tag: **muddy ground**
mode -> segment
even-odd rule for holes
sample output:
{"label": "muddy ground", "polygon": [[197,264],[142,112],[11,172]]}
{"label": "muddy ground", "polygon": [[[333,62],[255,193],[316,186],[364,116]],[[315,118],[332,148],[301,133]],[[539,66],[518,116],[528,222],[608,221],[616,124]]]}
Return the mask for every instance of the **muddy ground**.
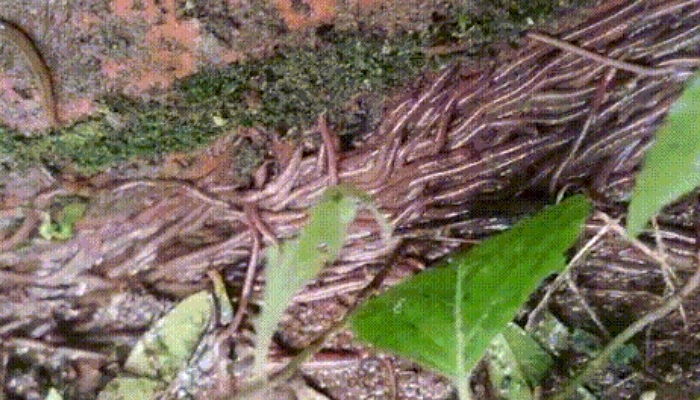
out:
{"label": "muddy ground", "polygon": [[[697,65],[700,54],[700,4],[696,1],[484,1],[181,0],[28,1],[0,0],[0,17],[28,35],[50,71],[59,121],[51,123],[37,78],[15,42],[0,37],[0,332],[0,379],[7,399],[42,399],[49,387],[58,387],[67,399],[91,399],[114,376],[137,337],[185,295],[210,286],[208,270],[219,270],[238,305],[253,250],[294,235],[322,188],[337,181],[355,184],[371,193],[402,239],[399,259],[384,282],[387,286],[432,265],[447,254],[506,228],[564,193],[583,192],[595,200],[596,211],[623,217],[639,164],[667,110]],[[571,287],[558,290],[546,310],[581,339],[556,350],[557,368],[543,384],[545,396],[555,392],[591,354],[590,346],[603,344],[669,295],[660,267],[614,234],[606,234],[587,259],[574,269]],[[327,399],[450,399],[455,395],[447,380],[412,363],[362,346],[346,331],[333,337],[274,398]],[[587,389],[598,399],[629,399],[651,391],[660,399],[687,399],[700,393],[699,298],[693,297],[678,311],[634,339],[637,355],[604,371]],[[346,310],[354,297],[385,265],[388,255],[374,227],[365,220],[355,225],[357,239],[347,245],[340,260],[297,297],[276,338],[272,361],[280,365],[307,346]],[[218,398],[235,393],[248,368],[252,331],[249,319],[258,309],[263,267],[253,262],[256,273],[246,319],[233,333],[224,325],[212,327],[189,379],[172,383],[165,398]],[[696,197],[689,196],[659,217],[661,239],[681,284],[696,266]],[[524,37],[528,29],[568,38],[587,48],[644,65],[673,66],[677,73],[667,77],[640,76],[601,65]],[[49,240],[39,232],[43,214],[55,219],[64,205],[78,201],[88,208],[68,240]],[[497,398],[483,367],[472,382],[478,398]],[[570,160],[566,158],[589,116],[595,116],[590,132]],[[523,327],[547,288],[545,284],[517,319]],[[337,140],[321,141],[321,115],[325,115]],[[585,238],[593,237],[603,225],[599,216],[590,219]],[[329,166],[329,148],[338,153],[336,171]],[[653,248],[658,245],[650,231],[642,239]]]}

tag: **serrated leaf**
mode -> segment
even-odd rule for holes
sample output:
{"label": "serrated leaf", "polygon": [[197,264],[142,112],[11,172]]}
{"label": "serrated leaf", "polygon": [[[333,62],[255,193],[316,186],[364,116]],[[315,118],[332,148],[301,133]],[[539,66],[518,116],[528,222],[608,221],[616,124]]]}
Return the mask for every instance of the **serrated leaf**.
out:
{"label": "serrated leaf", "polygon": [[147,378],[132,378],[120,377],[114,379],[108,383],[102,391],[98,394],[97,400],[154,400],[159,391],[163,390],[165,386],[162,382]]}
{"label": "serrated leaf", "polygon": [[510,230],[486,240],[470,250],[450,257],[444,266],[430,269],[394,287],[365,303],[351,317],[352,328],[359,339],[381,348],[393,351],[452,377],[462,395],[468,391],[467,379],[471,370],[483,354],[491,340],[511,321],[522,304],[545,276],[565,268],[564,252],[574,244],[590,211],[590,203],[583,196],[574,196],[557,205],[547,208],[533,217],[520,222]]}
{"label": "serrated leaf", "polygon": [[666,121],[656,136],[656,142],[647,154],[637,180],[630,204],[627,223],[627,229],[630,235],[634,237],[640,233],[650,219],[664,207],[690,192],[700,184],[700,75],[696,75],[681,96],[672,106]]}
{"label": "serrated leaf", "polygon": [[135,345],[125,363],[124,367],[125,371],[144,377],[172,380],[176,375],[187,363],[199,342],[209,323],[213,306],[213,300],[210,293],[204,291],[193,294],[185,299],[152,326]]}
{"label": "serrated leaf", "polygon": [[333,262],[337,257],[347,235],[348,227],[355,217],[360,204],[368,201],[367,196],[355,189],[344,186],[337,186],[328,189],[319,203],[310,210],[308,223],[301,231],[298,237],[271,248],[267,251],[266,283],[263,309],[256,325],[257,331],[257,340],[254,372],[260,375],[264,370],[264,365],[273,335],[282,316],[294,296],[298,292],[313,278],[317,275],[325,264]]}

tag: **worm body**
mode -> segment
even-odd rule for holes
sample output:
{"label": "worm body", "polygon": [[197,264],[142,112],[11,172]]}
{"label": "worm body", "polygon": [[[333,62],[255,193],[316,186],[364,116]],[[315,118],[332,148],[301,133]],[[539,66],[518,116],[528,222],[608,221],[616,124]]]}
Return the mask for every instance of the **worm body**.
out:
{"label": "worm body", "polygon": [[50,72],[48,67],[38,50],[29,36],[19,28],[9,22],[0,19],[0,39],[12,44],[18,48],[28,64],[39,86],[41,94],[41,100],[49,119],[50,126],[55,127],[58,121],[53,86]]}

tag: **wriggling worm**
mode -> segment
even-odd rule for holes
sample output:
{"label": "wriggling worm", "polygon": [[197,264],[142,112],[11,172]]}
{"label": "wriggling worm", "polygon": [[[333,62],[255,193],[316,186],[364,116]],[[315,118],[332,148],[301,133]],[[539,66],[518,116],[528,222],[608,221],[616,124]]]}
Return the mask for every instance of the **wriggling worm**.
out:
{"label": "wriggling worm", "polygon": [[0,39],[12,44],[18,48],[28,64],[38,84],[41,94],[41,100],[47,114],[49,121],[51,127],[55,127],[58,121],[53,86],[50,72],[48,67],[31,38],[22,30],[10,22],[0,19]]}

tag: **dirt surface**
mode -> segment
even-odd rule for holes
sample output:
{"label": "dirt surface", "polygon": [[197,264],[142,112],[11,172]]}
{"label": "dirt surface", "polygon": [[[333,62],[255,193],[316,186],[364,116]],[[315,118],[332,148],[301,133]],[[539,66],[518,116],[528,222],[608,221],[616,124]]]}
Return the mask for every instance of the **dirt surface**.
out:
{"label": "dirt surface", "polygon": [[[120,369],[125,356],[140,334],[184,296],[210,286],[207,271],[219,270],[238,305],[248,272],[257,270],[244,323],[233,332],[224,323],[211,328],[193,361],[192,373],[169,386],[165,398],[220,398],[234,393],[248,374],[253,335],[249,318],[257,312],[264,275],[256,253],[277,240],[292,237],[305,222],[305,212],[325,187],[336,182],[351,183],[369,192],[391,221],[401,242],[383,285],[389,285],[432,265],[450,252],[505,229],[563,193],[585,192],[595,201],[596,211],[623,217],[638,166],[662,118],[698,64],[700,5],[697,1],[614,0],[564,16],[547,31],[602,53],[642,65],[674,67],[674,73],[660,78],[616,70],[527,37],[496,43],[497,53],[478,62],[451,59],[424,69],[411,83],[392,88],[392,96],[378,108],[378,123],[353,141],[320,140],[325,126],[316,109],[302,139],[262,125],[227,127],[222,114],[208,119],[227,128],[200,150],[171,152],[158,159],[121,162],[93,174],[77,173],[74,164],[37,163],[25,169],[3,168],[0,192],[0,381],[7,399],[42,399],[49,386],[59,387],[67,399],[91,399]],[[98,124],[126,125],[130,115],[144,119],[140,129],[153,129],[151,102],[168,102],[173,94],[166,88],[186,82],[191,97],[208,97],[211,86],[227,88],[209,75],[195,75],[191,86],[185,76],[233,61],[262,60],[258,67],[279,56],[274,46],[298,49],[336,30],[380,31],[383,40],[433,28],[429,49],[441,52],[459,51],[481,40],[478,35],[462,39],[449,33],[460,26],[434,25],[450,6],[441,2],[322,1],[228,2],[151,1],[69,2],[50,10],[45,3],[0,0],[0,16],[27,32],[51,69],[63,124],[92,114],[92,119],[68,131],[73,142],[106,136]],[[610,232],[574,270],[571,286],[557,291],[548,308],[568,329],[586,331],[600,344],[663,301],[666,290],[659,265]],[[357,344],[348,331],[335,335],[295,378],[267,398],[374,399],[450,399],[455,395],[447,380],[408,362]],[[634,361],[605,370],[588,388],[600,399],[638,398],[644,390],[656,390],[657,399],[691,398],[700,392],[700,353],[696,335],[700,326],[700,301],[696,295],[677,311],[633,340],[640,354]],[[271,362],[285,364],[345,313],[357,292],[385,267],[392,250],[386,247],[372,218],[361,216],[341,257],[295,299],[276,338]],[[0,118],[24,131],[47,128],[36,85],[12,44],[3,43]],[[695,269],[697,245],[697,202],[695,193],[664,212],[659,221],[661,239],[681,283]],[[88,211],[69,240],[47,240],[38,233],[45,214],[54,217],[69,202],[85,203]],[[590,355],[573,346],[557,354],[557,368],[542,386],[546,396],[556,391]],[[482,368],[472,381],[477,398],[496,398]],[[102,97],[107,94],[130,95],[131,102],[105,112]],[[599,213],[591,217],[583,241],[594,236],[603,224]],[[516,321],[524,326],[543,293],[537,293]],[[573,146],[588,118],[593,124],[580,148]],[[244,97],[249,110],[263,101],[248,92]],[[161,136],[155,146],[167,147],[174,136]],[[642,238],[651,247],[658,246],[649,231]],[[44,151],[62,151],[59,140],[50,147]],[[215,106],[225,111],[234,106],[224,102]],[[189,113],[182,106],[171,113]]]}
{"label": "dirt surface", "polygon": [[[63,0],[54,2],[2,0],[0,4],[0,19],[10,22],[29,36],[49,68],[55,89],[60,124],[64,126],[100,111],[99,101],[106,95],[122,94],[142,99],[148,99],[163,93],[178,80],[208,67],[222,67],[231,63],[271,56],[281,47],[309,46],[317,40],[318,35],[333,29],[346,32],[370,32],[388,36],[428,31],[435,25],[436,20],[454,12],[456,6],[472,15],[479,15],[485,10],[500,9],[502,4],[482,5],[478,2],[424,1],[283,0],[268,2],[240,0],[212,0],[204,1],[166,0],[162,1],[112,0],[87,1]],[[0,78],[0,119],[6,125],[26,132],[44,130],[50,127],[45,110],[41,110],[37,85],[32,73],[18,52],[15,44],[3,39],[1,48],[3,63]],[[502,18],[512,29],[523,22],[514,22],[513,17],[523,19],[530,13],[544,16],[551,2],[539,0],[528,10],[519,11],[517,3],[508,4],[516,13]]]}

